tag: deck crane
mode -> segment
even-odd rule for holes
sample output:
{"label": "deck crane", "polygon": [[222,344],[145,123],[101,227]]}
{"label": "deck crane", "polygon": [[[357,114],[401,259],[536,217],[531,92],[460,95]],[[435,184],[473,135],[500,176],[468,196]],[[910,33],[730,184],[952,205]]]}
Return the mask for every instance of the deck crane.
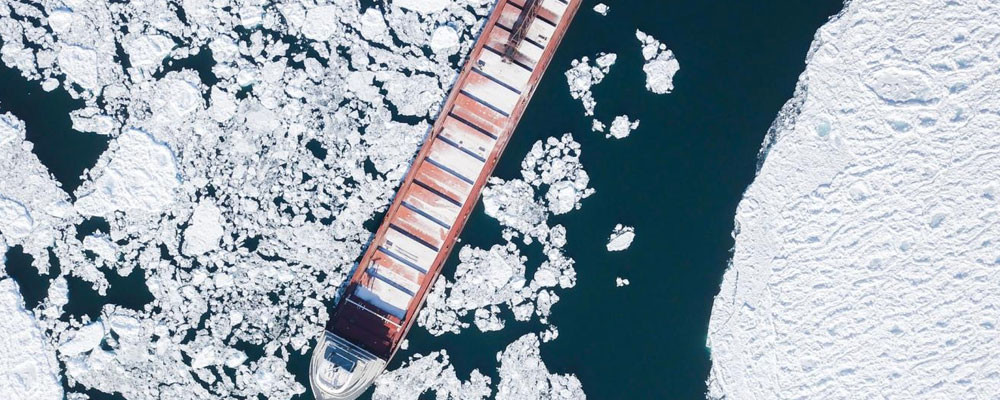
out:
{"label": "deck crane", "polygon": [[542,3],[542,0],[526,0],[524,4],[523,11],[518,17],[511,29],[511,33],[505,46],[503,60],[509,63],[513,61],[520,43],[524,40],[533,21],[537,16]]}

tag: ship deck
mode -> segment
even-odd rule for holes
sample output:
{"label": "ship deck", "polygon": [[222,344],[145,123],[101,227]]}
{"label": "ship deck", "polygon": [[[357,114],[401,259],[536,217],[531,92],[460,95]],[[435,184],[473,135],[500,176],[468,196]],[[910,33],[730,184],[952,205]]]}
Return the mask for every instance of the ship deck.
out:
{"label": "ship deck", "polygon": [[439,115],[338,304],[331,314],[327,330],[385,360],[390,359],[413,322],[459,235],[552,57],[582,0],[543,0],[537,15],[527,26],[527,34],[510,61],[503,59],[505,47],[527,0],[499,0],[485,25]]}

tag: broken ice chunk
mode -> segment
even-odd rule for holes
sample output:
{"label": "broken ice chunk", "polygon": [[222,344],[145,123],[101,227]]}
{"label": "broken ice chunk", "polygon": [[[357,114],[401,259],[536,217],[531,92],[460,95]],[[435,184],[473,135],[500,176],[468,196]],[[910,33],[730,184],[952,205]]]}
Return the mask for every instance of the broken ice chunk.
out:
{"label": "broken ice chunk", "polygon": [[617,224],[610,236],[606,246],[608,251],[622,251],[629,248],[635,236],[633,227]]}

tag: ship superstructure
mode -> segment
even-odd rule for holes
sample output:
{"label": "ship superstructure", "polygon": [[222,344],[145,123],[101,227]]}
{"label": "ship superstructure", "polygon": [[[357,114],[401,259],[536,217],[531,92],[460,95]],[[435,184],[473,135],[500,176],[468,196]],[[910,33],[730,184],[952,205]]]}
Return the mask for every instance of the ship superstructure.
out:
{"label": "ship superstructure", "polygon": [[336,307],[332,310],[325,334],[312,355],[310,379],[316,399],[354,399],[364,392],[393,356],[408,331],[458,237],[543,74],[582,0],[498,0],[434,125]]}

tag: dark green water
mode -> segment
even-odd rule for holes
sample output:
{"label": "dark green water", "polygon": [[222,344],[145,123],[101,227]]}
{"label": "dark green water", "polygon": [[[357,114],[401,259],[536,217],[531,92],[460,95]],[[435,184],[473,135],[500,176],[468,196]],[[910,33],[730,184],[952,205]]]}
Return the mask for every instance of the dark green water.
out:
{"label": "dark green water", "polygon": [[[784,102],[790,98],[815,31],[843,6],[837,1],[706,1],[690,2],[636,1],[612,2],[610,14],[603,18],[589,9],[598,1],[587,1],[581,9],[497,169],[498,177],[518,178],[521,159],[536,140],[570,131],[583,146],[582,160],[598,193],[583,201],[584,208],[551,220],[568,228],[567,254],[577,260],[578,283],[574,289],[556,292],[561,298],[550,319],[560,329],[559,339],[542,345],[542,356],[551,371],[578,375],[590,399],[703,399],[711,360],[705,341],[712,302],[731,254],[734,208],[753,177],[759,148],[767,129]],[[69,191],[79,185],[79,172],[91,166],[108,145],[102,136],[72,132],[67,112],[80,106],[62,91],[42,92],[36,83],[26,83],[7,67],[0,66],[0,104],[26,122],[37,154]],[[389,367],[395,368],[411,355],[445,348],[463,380],[475,367],[498,382],[496,354],[523,334],[544,330],[537,322],[519,323],[510,320],[502,332],[480,333],[473,326],[461,335],[430,336],[421,327],[411,331],[409,349],[401,352]],[[594,88],[598,117],[607,123],[622,113],[641,120],[641,127],[625,140],[612,140],[593,132],[579,102],[570,98],[563,74],[572,59],[604,52],[618,53],[618,61],[605,81]],[[681,65],[672,95],[655,95],[645,90],[637,28],[664,42],[677,56]],[[463,243],[486,247],[501,241],[499,224],[482,213],[480,205],[462,236]],[[44,296],[44,278],[24,272],[31,259],[12,249],[6,268],[35,297]],[[111,299],[91,298],[82,287],[73,302],[83,298],[75,314],[91,314],[105,302],[128,303],[139,309],[149,300],[142,294]],[[603,246],[616,222],[634,226],[638,237],[626,252],[608,253]],[[294,357],[289,365],[305,384],[308,358]],[[181,64],[209,73],[205,53]],[[107,229],[105,221],[87,221],[79,227],[81,233]],[[537,245],[528,249],[531,269],[543,260]],[[631,287],[615,288],[615,276],[631,279]],[[451,279],[458,258],[453,256],[444,273]],[[141,284],[141,269],[122,281]],[[118,398],[90,391],[97,398]]]}

